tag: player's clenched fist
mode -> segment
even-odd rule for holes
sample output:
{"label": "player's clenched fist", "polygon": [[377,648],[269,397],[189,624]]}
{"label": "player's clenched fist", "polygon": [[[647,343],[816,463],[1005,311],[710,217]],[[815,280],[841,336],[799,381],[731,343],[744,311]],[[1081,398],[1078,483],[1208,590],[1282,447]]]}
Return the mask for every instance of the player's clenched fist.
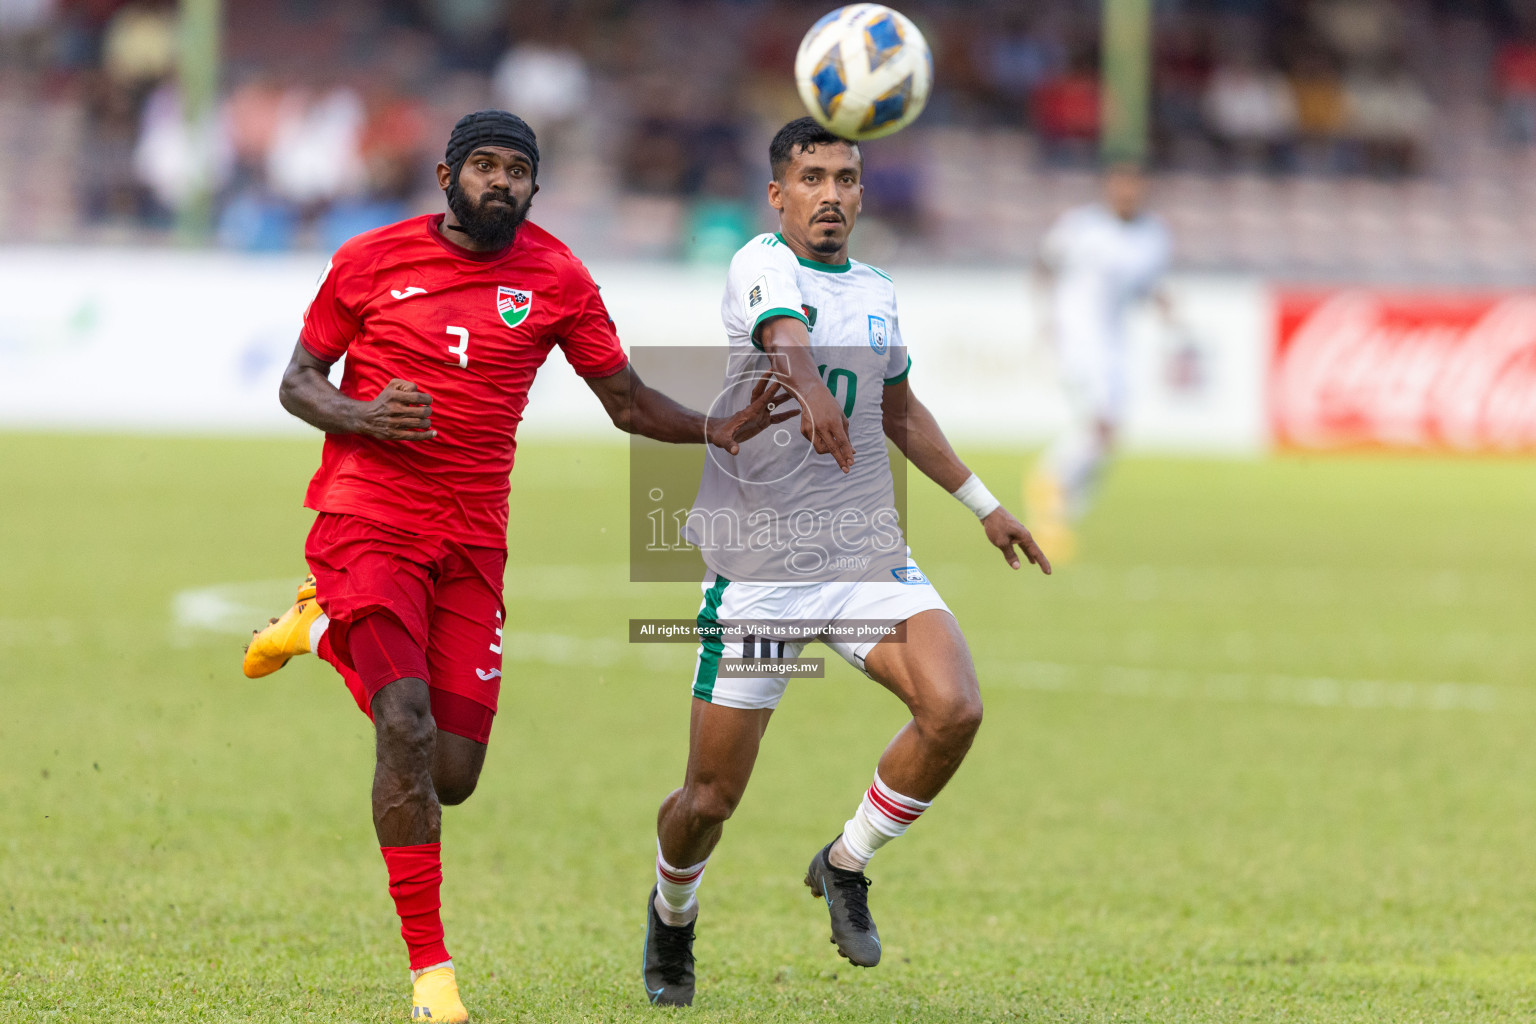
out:
{"label": "player's clenched fist", "polygon": [[432,397],[419,389],[413,383],[396,378],[390,380],[374,400],[358,404],[357,410],[358,423],[355,432],[383,440],[427,440],[437,436],[430,424]]}

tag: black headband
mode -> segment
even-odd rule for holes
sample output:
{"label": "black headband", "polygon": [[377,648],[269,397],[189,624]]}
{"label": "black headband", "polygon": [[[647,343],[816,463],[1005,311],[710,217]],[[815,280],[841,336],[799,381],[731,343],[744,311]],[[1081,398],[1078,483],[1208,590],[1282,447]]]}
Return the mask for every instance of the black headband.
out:
{"label": "black headband", "polygon": [[533,178],[537,177],[539,153],[534,132],[520,117],[502,110],[481,110],[464,116],[456,124],[450,136],[445,153],[445,161],[451,168],[452,180],[456,182],[463,163],[476,148],[488,146],[513,149],[527,156],[531,163]]}

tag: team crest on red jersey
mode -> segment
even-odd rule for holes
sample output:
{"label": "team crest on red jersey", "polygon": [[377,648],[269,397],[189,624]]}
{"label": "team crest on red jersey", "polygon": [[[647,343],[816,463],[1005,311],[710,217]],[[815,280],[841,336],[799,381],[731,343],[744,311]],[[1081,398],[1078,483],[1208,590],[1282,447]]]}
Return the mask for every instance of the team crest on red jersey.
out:
{"label": "team crest on red jersey", "polygon": [[516,327],[524,321],[531,310],[533,295],[529,290],[499,285],[496,302],[498,313],[508,327]]}

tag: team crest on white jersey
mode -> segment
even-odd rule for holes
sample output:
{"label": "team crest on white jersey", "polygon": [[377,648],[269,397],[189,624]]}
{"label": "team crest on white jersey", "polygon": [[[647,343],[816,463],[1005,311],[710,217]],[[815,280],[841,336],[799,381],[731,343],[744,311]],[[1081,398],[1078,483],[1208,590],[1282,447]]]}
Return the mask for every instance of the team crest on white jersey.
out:
{"label": "team crest on white jersey", "polygon": [[533,295],[531,291],[507,286],[498,286],[496,302],[497,311],[508,327],[516,327],[524,321],[531,310]]}
{"label": "team crest on white jersey", "polygon": [[885,355],[888,346],[886,322],[883,317],[869,314],[868,319],[869,343],[876,354]]}
{"label": "team crest on white jersey", "polygon": [[912,585],[922,585],[928,583],[927,579],[916,565],[908,565],[903,567],[891,570],[893,577],[900,583]]}

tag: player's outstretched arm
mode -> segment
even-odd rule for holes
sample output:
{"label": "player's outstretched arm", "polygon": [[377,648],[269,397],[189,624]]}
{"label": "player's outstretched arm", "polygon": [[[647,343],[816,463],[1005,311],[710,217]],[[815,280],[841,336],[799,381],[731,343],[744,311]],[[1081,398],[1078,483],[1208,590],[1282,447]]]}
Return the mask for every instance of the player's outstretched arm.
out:
{"label": "player's outstretched arm", "polygon": [[793,397],[799,401],[801,412],[801,432],[818,454],[831,454],[845,474],[851,470],[856,452],[848,436],[848,419],[820,376],[811,352],[809,334],[805,324],[794,317],[779,316],[764,321],[760,326],[758,340],[763,350],[770,355],[775,375],[787,386]]}
{"label": "player's outstretched arm", "polygon": [[750,404],[728,418],[711,418],[681,405],[663,393],[645,384],[631,366],[607,377],[587,378],[588,385],[600,400],[615,426],[622,430],[669,443],[710,443],[735,455],[740,444],[768,426],[799,414],[797,409],[775,412],[789,397],[783,385],[768,375],[756,383]]}
{"label": "player's outstretched arm", "polygon": [[356,433],[384,440],[426,441],[437,436],[430,423],[432,397],[409,382],[393,378],[372,401],[359,401],[343,395],[327,378],[331,364],[318,358],[299,343],[283,376],[279,392],[280,403],[288,412],[327,433]]}
{"label": "player's outstretched arm", "polygon": [[[956,454],[932,414],[911,392],[908,380],[885,386],[882,398],[883,431],[915,467],[978,514],[989,542],[999,549],[1010,566],[1017,570],[1021,564],[1014,547],[1048,576],[1051,572],[1050,562],[1025,527],[1010,513],[992,498]],[[970,491],[977,491],[985,497],[973,497]]]}

